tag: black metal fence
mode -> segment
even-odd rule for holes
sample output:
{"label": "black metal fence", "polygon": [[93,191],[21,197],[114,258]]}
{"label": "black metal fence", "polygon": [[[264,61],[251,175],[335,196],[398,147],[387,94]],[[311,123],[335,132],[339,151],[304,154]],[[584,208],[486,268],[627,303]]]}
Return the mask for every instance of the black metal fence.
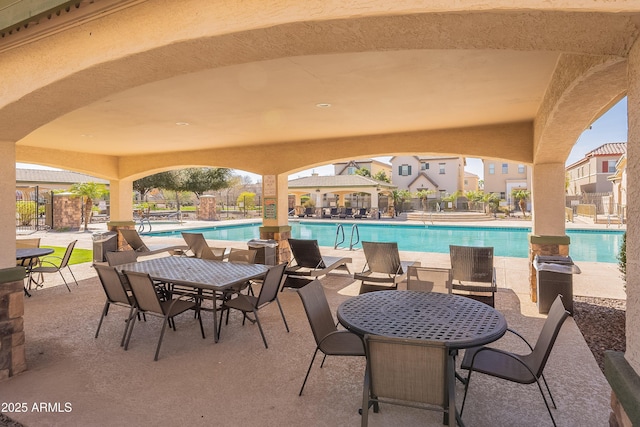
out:
{"label": "black metal fence", "polygon": [[16,231],[22,233],[28,233],[33,232],[50,227],[53,221],[53,211],[51,203],[52,199],[52,192],[40,192],[39,187],[26,187],[16,189]]}

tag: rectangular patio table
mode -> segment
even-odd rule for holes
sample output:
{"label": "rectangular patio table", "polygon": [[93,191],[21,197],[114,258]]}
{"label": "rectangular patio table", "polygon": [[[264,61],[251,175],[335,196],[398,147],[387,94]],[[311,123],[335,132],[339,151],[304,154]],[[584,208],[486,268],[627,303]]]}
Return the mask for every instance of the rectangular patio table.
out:
{"label": "rectangular patio table", "polygon": [[502,314],[490,306],[466,297],[449,294],[417,291],[391,290],[366,293],[349,299],[338,307],[337,315],[340,323],[348,329],[360,335],[370,334],[391,337],[436,341],[444,341],[449,353],[447,363],[448,405],[455,410],[455,357],[460,349],[479,346],[495,341],[504,335],[507,329],[507,322]]}
{"label": "rectangular patio table", "polygon": [[193,288],[199,290],[212,290],[213,300],[214,338],[218,342],[217,330],[216,303],[216,294],[230,288],[234,285],[246,282],[246,281],[263,277],[268,270],[269,266],[258,264],[244,264],[177,256],[169,256],[120,265],[116,267],[119,272],[128,271],[147,273],[154,280]]}

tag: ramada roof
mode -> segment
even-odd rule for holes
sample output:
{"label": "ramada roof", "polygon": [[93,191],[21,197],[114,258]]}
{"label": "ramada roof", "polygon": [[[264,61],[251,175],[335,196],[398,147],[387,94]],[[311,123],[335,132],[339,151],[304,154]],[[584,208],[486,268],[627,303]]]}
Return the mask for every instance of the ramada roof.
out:
{"label": "ramada roof", "polygon": [[313,176],[299,178],[287,181],[290,189],[299,188],[307,188],[314,187],[318,188],[329,187],[333,188],[338,187],[364,187],[379,186],[383,188],[396,188],[396,186],[386,182],[359,175],[335,175],[329,176],[311,175]]}
{"label": "ramada roof", "polygon": [[108,185],[109,181],[88,175],[70,171],[58,170],[22,169],[16,169],[16,182],[43,183],[68,184],[91,182]]}

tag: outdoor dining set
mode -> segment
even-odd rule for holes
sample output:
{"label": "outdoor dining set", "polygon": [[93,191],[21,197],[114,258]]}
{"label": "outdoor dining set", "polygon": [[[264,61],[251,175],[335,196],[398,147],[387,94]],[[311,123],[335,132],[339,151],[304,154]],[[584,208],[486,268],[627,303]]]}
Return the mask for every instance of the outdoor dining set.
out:
{"label": "outdoor dining set", "polygon": [[[112,305],[128,309],[119,343],[126,351],[135,337],[135,324],[146,321],[147,315],[163,318],[154,358],[157,362],[167,326],[176,331],[176,316],[189,312],[197,319],[202,339],[211,334],[202,322],[203,312],[212,312],[213,322],[212,337],[217,344],[232,311],[241,313],[243,326],[247,321],[257,324],[265,349],[269,346],[261,320],[262,310],[275,302],[287,332],[289,328],[278,294],[285,289],[295,289],[302,302],[316,345],[299,392],[302,396],[318,352],[324,353],[321,368],[327,356],[352,356],[366,358],[361,411],[362,425],[367,425],[370,411],[378,412],[380,404],[393,404],[442,411],[444,425],[463,425],[464,406],[473,371],[521,384],[537,384],[553,424],[555,423],[551,407],[556,407],[543,371],[561,326],[569,314],[559,295],[553,304],[537,342],[531,344],[508,326],[505,317],[495,306],[497,288],[492,247],[450,246],[451,268],[435,268],[400,259],[396,242],[361,242],[366,262],[362,271],[350,274],[351,257],[323,256],[316,240],[288,239],[293,261],[274,265],[256,264],[256,250],[210,247],[201,233],[182,233],[186,245],[155,247],[146,245],[135,230],[120,230],[131,250],[105,253],[106,263],[93,263],[106,297],[95,335],[96,339]],[[347,299],[337,307],[337,323],[327,300],[321,278],[328,274],[341,272],[359,282],[359,295]],[[48,269],[37,260],[46,253],[27,252],[40,246],[24,241],[33,247],[17,248],[17,261],[28,269],[26,295],[33,283],[38,283],[37,274],[57,271],[68,266],[64,261]],[[500,339],[508,331],[525,341],[529,354],[520,355],[486,346]],[[455,388],[457,381],[465,387],[462,403],[457,406]],[[148,257],[163,253],[172,255]],[[73,251],[73,241],[67,251]]]}

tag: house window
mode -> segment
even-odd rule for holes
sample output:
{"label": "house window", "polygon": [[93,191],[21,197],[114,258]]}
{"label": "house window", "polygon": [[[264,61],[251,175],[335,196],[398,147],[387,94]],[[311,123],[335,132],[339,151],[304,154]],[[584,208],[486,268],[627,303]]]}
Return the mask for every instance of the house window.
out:
{"label": "house window", "polygon": [[352,166],[351,166],[347,168],[347,174],[350,175],[354,175],[356,171],[356,168]]}
{"label": "house window", "polygon": [[615,163],[610,161],[603,161],[602,166],[602,172],[605,173],[615,173]]}
{"label": "house window", "polygon": [[411,165],[404,164],[404,165],[399,166],[398,172],[400,176],[410,176],[411,174]]}
{"label": "house window", "polygon": [[503,200],[505,199],[505,192],[501,192],[500,195],[500,199]]}
{"label": "house window", "polygon": [[519,164],[518,167],[518,173],[520,174],[524,174],[525,172],[525,166],[523,164]]}
{"label": "house window", "polygon": [[507,163],[503,163],[502,166],[502,174],[508,174],[508,165]]}
{"label": "house window", "polygon": [[425,162],[421,163],[421,170],[429,170],[429,164],[428,162]]}
{"label": "house window", "polygon": [[447,164],[443,163],[439,163],[439,174],[445,174],[445,165]]}
{"label": "house window", "polygon": [[465,178],[464,183],[465,186],[468,185],[468,180],[466,179]]}
{"label": "house window", "polygon": [[489,174],[495,174],[495,166],[492,162],[490,165],[489,163]]}

